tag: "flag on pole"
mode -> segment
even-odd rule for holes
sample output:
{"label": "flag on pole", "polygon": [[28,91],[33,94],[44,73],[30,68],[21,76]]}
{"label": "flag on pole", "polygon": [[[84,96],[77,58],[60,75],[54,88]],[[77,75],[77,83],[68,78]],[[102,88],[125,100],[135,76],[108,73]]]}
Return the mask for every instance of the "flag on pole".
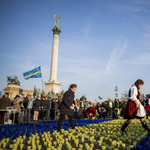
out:
{"label": "flag on pole", "polygon": [[0,93],[0,95],[1,97],[4,93],[3,89]]}
{"label": "flag on pole", "polygon": [[30,78],[41,78],[42,77],[41,68],[40,66],[30,71],[23,73],[23,75],[26,80]]}

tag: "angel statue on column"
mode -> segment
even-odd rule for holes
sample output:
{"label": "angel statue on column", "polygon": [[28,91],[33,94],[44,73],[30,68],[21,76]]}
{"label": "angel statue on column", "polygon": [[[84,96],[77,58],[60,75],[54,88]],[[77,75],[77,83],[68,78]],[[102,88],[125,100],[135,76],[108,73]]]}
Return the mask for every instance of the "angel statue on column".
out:
{"label": "angel statue on column", "polygon": [[57,19],[56,16],[57,18],[57,13],[54,14],[54,19],[56,19],[55,24],[54,22],[55,27],[59,28],[58,23],[59,23],[60,15]]}

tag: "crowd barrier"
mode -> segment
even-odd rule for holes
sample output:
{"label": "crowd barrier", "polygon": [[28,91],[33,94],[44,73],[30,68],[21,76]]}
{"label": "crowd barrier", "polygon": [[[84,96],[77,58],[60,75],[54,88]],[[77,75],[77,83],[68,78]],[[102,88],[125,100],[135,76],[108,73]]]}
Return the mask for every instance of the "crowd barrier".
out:
{"label": "crowd barrier", "polygon": [[[53,110],[58,110],[58,108],[44,109],[12,109],[12,107],[9,107],[5,109],[0,109],[0,112],[3,112],[4,114],[4,121],[6,117],[6,113],[10,112],[8,113],[15,115],[13,117],[12,124],[16,123],[15,122],[15,117],[16,113],[20,113],[21,114],[23,112],[28,111],[29,115],[26,120],[26,121],[30,122],[31,111],[46,111],[50,110],[48,111]],[[25,116],[24,114],[23,120],[25,120],[24,116],[25,118]]]}

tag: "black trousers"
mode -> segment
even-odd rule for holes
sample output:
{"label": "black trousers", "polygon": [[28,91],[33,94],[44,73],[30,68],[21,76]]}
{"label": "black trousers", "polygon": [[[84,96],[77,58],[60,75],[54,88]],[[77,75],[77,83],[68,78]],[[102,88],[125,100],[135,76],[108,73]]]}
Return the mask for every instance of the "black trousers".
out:
{"label": "black trousers", "polygon": [[44,120],[45,114],[46,111],[44,110],[41,111],[41,116],[42,120]]}
{"label": "black trousers", "polygon": [[[58,121],[58,132],[60,132],[61,128],[62,122],[65,118],[65,115],[61,114],[60,113],[60,117]],[[67,116],[69,117],[69,121],[72,129],[75,129],[73,121],[73,116]]]}

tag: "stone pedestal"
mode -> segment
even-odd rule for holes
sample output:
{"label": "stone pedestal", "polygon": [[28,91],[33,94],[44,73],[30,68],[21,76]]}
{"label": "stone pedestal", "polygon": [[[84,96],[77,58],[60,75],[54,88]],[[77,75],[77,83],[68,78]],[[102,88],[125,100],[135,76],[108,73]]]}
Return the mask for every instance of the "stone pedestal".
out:
{"label": "stone pedestal", "polygon": [[53,43],[52,48],[51,63],[50,73],[50,77],[49,81],[44,83],[45,85],[45,93],[47,94],[48,92],[53,90],[54,93],[59,93],[60,91],[61,82],[60,84],[57,80],[57,72],[58,58],[58,54],[59,38],[59,34],[62,30],[57,27],[55,27],[51,29],[53,32]]}
{"label": "stone pedestal", "polygon": [[20,86],[21,85],[17,84],[8,83],[6,88],[4,89],[5,93],[9,93],[9,98],[12,99],[18,94],[20,94]]}
{"label": "stone pedestal", "polygon": [[61,83],[57,82],[52,82],[49,81],[44,83],[45,85],[45,93],[47,94],[53,90],[54,93],[60,93],[60,89]]}

